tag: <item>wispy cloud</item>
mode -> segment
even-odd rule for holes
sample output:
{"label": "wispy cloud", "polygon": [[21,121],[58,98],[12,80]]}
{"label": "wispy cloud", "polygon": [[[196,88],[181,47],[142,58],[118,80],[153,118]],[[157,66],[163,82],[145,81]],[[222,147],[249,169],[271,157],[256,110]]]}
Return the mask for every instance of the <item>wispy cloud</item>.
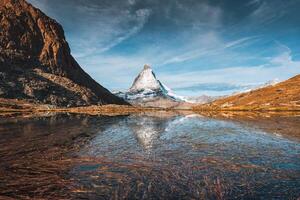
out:
{"label": "wispy cloud", "polygon": [[76,49],[83,49],[80,51],[75,52],[74,56],[78,58],[85,57],[94,54],[100,54],[111,49],[129,38],[133,36],[142,30],[148,19],[151,13],[151,9],[140,9],[132,13],[128,11],[124,11],[123,14],[116,17],[112,16],[115,14],[110,13],[101,20],[101,25],[98,22],[93,25],[97,27],[92,27],[85,35],[82,39],[76,41]]}
{"label": "wispy cloud", "polygon": [[184,1],[173,1],[175,2],[173,7],[174,11],[174,15],[170,16],[174,22],[181,26],[185,26],[191,25],[194,29],[211,28],[216,28],[222,26],[222,23],[223,11],[221,7],[210,4],[205,1],[199,1],[195,2],[191,1],[190,2]]}
{"label": "wispy cloud", "polygon": [[116,2],[105,1],[101,4],[96,1],[91,0],[81,1],[82,0],[67,1],[63,4],[59,3],[61,6],[54,9],[53,6],[48,6],[54,4],[59,0],[47,1],[49,0],[30,0],[31,3],[40,8],[49,15],[58,19],[64,26],[66,30],[67,38],[70,44],[74,56],[77,58],[85,57],[94,54],[100,54],[111,49],[112,48],[138,33],[144,26],[151,14],[151,9],[146,8],[138,9],[133,9],[135,1],[123,1],[119,0]]}
{"label": "wispy cloud", "polygon": [[196,92],[198,93],[202,91],[222,92],[235,91],[239,91],[247,89],[253,88],[259,84],[244,84],[246,85],[228,83],[224,82],[226,83],[202,83],[196,84],[192,86],[182,87],[175,87],[176,91],[187,91]]}
{"label": "wispy cloud", "polygon": [[280,1],[274,0],[276,1],[255,0],[251,3],[258,5],[258,8],[251,14],[249,18],[251,23],[255,23],[257,26],[257,24],[266,25],[271,23],[277,20],[285,15],[287,11],[286,11],[285,7],[286,7],[290,4],[288,3],[284,3]]}
{"label": "wispy cloud", "polygon": [[163,62],[163,64],[167,64],[178,63],[190,60],[201,57],[202,56],[206,56],[216,54],[214,55],[219,54],[224,51],[231,48],[237,48],[247,44],[248,43],[257,38],[258,37],[247,37],[228,42],[222,41],[222,39],[215,33],[208,33],[202,37],[200,42],[198,42],[198,46],[200,46],[195,48],[194,45],[191,47],[196,49],[194,49],[190,50],[182,54],[177,55],[168,59]]}
{"label": "wispy cloud", "polygon": [[261,3],[263,1],[261,0],[252,0],[247,3],[248,7],[250,5],[256,5]]}
{"label": "wispy cloud", "polygon": [[[260,85],[267,82],[271,80],[278,80],[282,81],[287,79],[295,75],[300,73],[300,61],[293,61],[291,54],[292,53],[288,47],[285,46],[286,50],[276,56],[269,58],[267,63],[262,65],[254,66],[249,66],[231,67],[219,69],[211,70],[207,70],[195,71],[186,73],[174,74],[163,74],[159,76],[167,85],[172,86],[175,91],[178,89],[183,90],[180,88],[198,88],[198,95],[205,90],[198,86],[209,84],[217,85],[221,84],[226,85],[226,84],[239,86]],[[233,92],[232,88],[228,90],[227,94]],[[190,90],[184,92],[191,92]],[[192,93],[195,94],[195,91]]]}
{"label": "wispy cloud", "polygon": [[102,48],[97,50],[97,53],[101,53],[106,51],[121,43],[123,41],[129,38],[139,32],[144,26],[147,21],[148,17],[150,16],[151,10],[149,9],[140,9],[135,12],[136,14],[137,20],[136,25],[135,25],[129,29],[127,33],[122,33],[125,34],[118,37],[112,39],[111,43],[110,43],[106,46],[102,47]]}
{"label": "wispy cloud", "polygon": [[271,66],[269,67],[278,66],[282,66],[298,68],[300,74],[300,62],[297,62],[293,61],[292,54],[292,50],[287,46],[277,41],[276,40],[278,50],[281,52],[278,56],[269,58],[269,63],[265,66]]}

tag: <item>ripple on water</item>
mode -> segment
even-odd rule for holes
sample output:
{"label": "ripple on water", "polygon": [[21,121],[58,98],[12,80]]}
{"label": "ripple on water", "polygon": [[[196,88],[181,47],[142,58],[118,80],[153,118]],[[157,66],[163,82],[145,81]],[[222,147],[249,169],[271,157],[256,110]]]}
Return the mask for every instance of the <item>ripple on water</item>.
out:
{"label": "ripple on water", "polygon": [[13,122],[9,121],[0,123],[0,156],[1,160],[0,171],[2,178],[0,182],[0,195],[15,197],[54,197],[58,198],[69,197],[77,198],[154,199],[257,199],[292,199],[300,196],[300,147],[299,140],[293,140],[285,137],[281,134],[265,130],[257,126],[231,121],[213,119],[194,114],[185,116],[177,115],[136,115],[111,117],[101,116],[63,115],[34,119],[22,119]]}

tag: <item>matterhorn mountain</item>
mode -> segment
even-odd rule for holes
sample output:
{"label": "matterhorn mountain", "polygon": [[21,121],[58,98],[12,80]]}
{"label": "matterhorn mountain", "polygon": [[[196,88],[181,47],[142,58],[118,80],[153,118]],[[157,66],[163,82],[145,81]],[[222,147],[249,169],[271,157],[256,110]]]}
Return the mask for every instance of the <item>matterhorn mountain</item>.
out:
{"label": "matterhorn mountain", "polygon": [[176,95],[166,86],[159,81],[156,76],[152,69],[149,65],[145,65],[142,70],[135,79],[130,89],[126,92],[115,92],[114,94],[124,99],[132,104],[137,105],[149,107],[170,107],[177,106],[185,102],[184,98]]}
{"label": "matterhorn mountain", "polygon": [[130,89],[129,88],[129,92],[136,93],[142,92],[146,90],[153,91],[166,92],[165,88],[163,86],[160,81],[156,78],[156,76],[153,71],[149,65],[145,65],[143,69],[140,73],[136,78],[133,83]]}
{"label": "matterhorn mountain", "polygon": [[174,95],[170,89],[164,85],[157,79],[155,74],[152,69],[149,65],[145,65],[143,69],[135,79],[132,85],[128,91],[124,93],[121,92],[115,93],[119,96],[127,100],[128,101],[145,101],[150,99],[161,98],[167,99],[179,102],[182,101],[181,97]]}

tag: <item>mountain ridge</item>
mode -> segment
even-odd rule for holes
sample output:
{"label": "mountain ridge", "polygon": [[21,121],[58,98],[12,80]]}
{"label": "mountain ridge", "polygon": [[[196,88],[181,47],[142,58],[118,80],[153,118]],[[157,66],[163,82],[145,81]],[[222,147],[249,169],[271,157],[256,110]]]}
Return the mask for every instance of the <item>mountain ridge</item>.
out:
{"label": "mountain ridge", "polygon": [[300,74],[280,83],[273,84],[253,90],[248,92],[242,93],[219,99],[208,104],[203,105],[194,107],[195,110],[292,110],[300,110]]}
{"label": "mountain ridge", "polygon": [[24,0],[1,0],[0,5],[1,20],[0,41],[0,98],[24,99],[40,103],[50,104],[60,106],[77,106],[97,104],[99,105],[110,104],[129,104],[122,99],[114,95],[90,77],[79,65],[73,57],[69,46],[65,38],[62,26],[54,20],[45,15],[42,11],[34,7]]}

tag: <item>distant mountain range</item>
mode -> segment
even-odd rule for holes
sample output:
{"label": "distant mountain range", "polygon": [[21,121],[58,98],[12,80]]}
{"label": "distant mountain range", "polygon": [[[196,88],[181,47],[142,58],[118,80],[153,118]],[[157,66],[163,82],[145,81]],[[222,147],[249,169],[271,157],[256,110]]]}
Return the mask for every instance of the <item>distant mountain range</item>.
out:
{"label": "distant mountain range", "polygon": [[60,106],[78,106],[95,104],[99,105],[108,104],[127,104],[124,100],[114,95],[95,81],[85,72],[71,55],[69,46],[65,38],[63,28],[54,20],[48,17],[38,9],[29,4],[24,0],[1,0],[0,5],[0,98],[15,99],[21,99],[44,104],[50,104]]}

